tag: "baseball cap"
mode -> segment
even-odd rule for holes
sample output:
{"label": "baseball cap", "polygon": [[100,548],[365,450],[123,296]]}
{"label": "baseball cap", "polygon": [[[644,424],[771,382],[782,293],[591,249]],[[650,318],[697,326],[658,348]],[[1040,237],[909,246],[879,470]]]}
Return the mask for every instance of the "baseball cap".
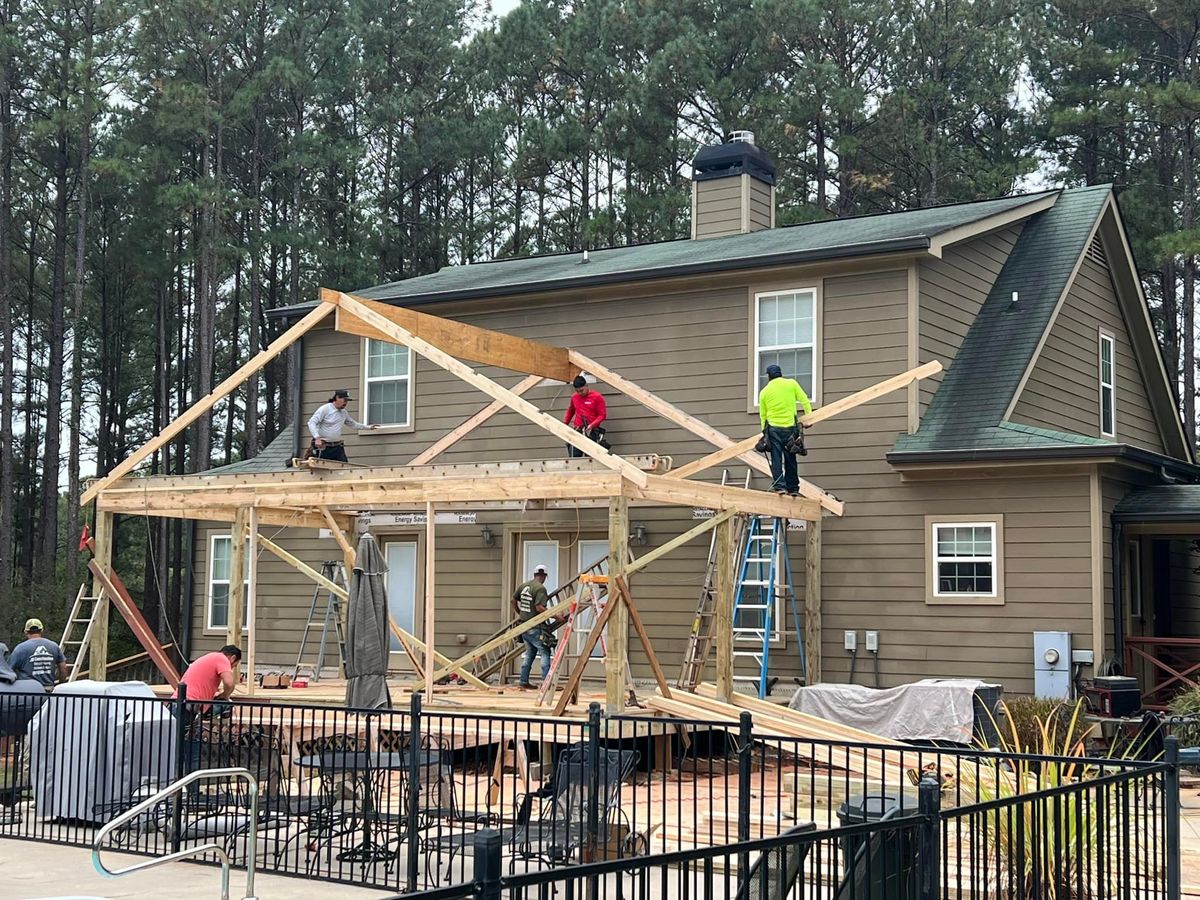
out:
{"label": "baseball cap", "polygon": [[548,568],[543,564],[538,564],[535,568],[533,574],[548,574]]}
{"label": "baseball cap", "polygon": [[26,621],[24,629],[25,632],[37,631],[40,632],[45,630],[42,622],[39,618],[31,618]]}
{"label": "baseball cap", "polygon": [[774,364],[767,366],[766,373],[769,377],[782,377],[782,371],[780,366]]}
{"label": "baseball cap", "polygon": [[333,395],[334,399],[340,398],[344,398],[348,400],[352,399],[349,390],[344,388],[335,390]]}

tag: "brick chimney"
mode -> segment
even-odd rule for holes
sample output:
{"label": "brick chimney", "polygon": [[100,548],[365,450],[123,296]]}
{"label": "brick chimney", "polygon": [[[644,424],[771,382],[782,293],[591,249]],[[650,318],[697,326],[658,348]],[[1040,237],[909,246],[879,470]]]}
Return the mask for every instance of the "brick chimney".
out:
{"label": "brick chimney", "polygon": [[745,233],[775,227],[775,167],[769,156],[755,145],[753,132],[733,131],[726,143],[700,149],[693,162],[692,219],[692,239],[701,239]]}

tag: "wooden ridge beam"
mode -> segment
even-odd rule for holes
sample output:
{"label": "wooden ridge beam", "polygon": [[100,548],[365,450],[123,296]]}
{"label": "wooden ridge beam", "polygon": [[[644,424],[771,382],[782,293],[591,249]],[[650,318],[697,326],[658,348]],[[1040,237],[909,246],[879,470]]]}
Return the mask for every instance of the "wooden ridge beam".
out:
{"label": "wooden ridge beam", "polygon": [[[507,408],[505,404],[499,400],[494,400],[484,407],[411,460],[408,465],[413,466],[427,464],[496,414]],[[542,382],[543,378],[538,375],[529,375],[510,389],[514,395],[520,397]]]}
{"label": "wooden ridge beam", "polygon": [[560,420],[541,411],[524,399],[517,396],[491,379],[477,372],[438,347],[385,318],[375,310],[349,295],[339,294],[339,310],[351,313],[382,332],[390,342],[401,344],[507,406],[519,415],[591,457],[638,486],[645,486],[647,476],[639,469],[568,426]]}
{"label": "wooden ridge beam", "polygon": [[284,332],[264,349],[224,380],[212,391],[171,422],[156,436],[116,465],[110,472],[90,485],[80,497],[80,505],[85,506],[114,481],[129,473],[141,462],[162,447],[213,407],[219,401],[231,393],[250,377],[285,350],[301,336],[335,310],[335,304],[322,303]]}
{"label": "wooden ridge beam", "polygon": [[355,297],[355,303],[371,311],[375,316],[365,316],[360,307],[347,305],[344,301],[349,295],[321,288],[321,300],[338,304],[337,329],[343,332],[394,343],[391,331],[380,324],[380,319],[460,359],[569,383],[579,371],[571,364],[567,350],[537,341],[471,325],[407,308]]}

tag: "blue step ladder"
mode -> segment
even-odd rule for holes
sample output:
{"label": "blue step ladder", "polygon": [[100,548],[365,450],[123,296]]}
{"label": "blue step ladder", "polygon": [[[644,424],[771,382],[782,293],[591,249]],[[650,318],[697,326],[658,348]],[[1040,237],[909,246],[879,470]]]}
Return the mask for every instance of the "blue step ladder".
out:
{"label": "blue step ladder", "polygon": [[733,642],[735,662],[738,657],[753,659],[758,667],[758,675],[753,677],[735,675],[736,680],[757,680],[758,696],[764,699],[768,693],[770,655],[772,640],[775,634],[775,615],[780,602],[786,600],[793,619],[801,672],[807,671],[801,624],[792,579],[790,556],[787,541],[787,519],[758,516],[749,516],[745,530],[745,538],[740,559],[734,604],[733,627]]}

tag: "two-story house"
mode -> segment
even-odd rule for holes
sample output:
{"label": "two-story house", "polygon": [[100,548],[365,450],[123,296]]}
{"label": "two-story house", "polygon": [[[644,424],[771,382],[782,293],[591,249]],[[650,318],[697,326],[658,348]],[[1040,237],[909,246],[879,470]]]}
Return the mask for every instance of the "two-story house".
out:
{"label": "two-story house", "polygon": [[[799,379],[818,407],[935,358],[946,372],[811,428],[801,474],[845,502],[845,516],[824,518],[821,575],[822,679],[888,685],[930,676],[972,676],[1001,682],[1010,693],[1034,689],[1034,632],[1069,631],[1081,675],[1100,668],[1127,635],[1149,634],[1200,618],[1190,543],[1169,529],[1138,528],[1139,490],[1199,481],[1111,188],[1098,186],[774,228],[774,170],[766,154],[747,142],[703,150],[696,162],[691,239],[454,267],[355,294],[578,350],[728,434],[740,438],[758,430],[756,396],[770,362]],[[339,387],[352,390],[354,416],[379,428],[346,436],[351,462],[401,465],[477,411],[486,397],[401,346],[343,334],[323,324],[299,343],[298,421],[258,457],[219,471],[282,470],[307,442],[306,418]],[[437,525],[437,645],[451,657],[481,641],[507,620],[511,590],[540,563],[549,567],[551,588],[607,553],[606,514],[593,506],[550,509],[486,507]],[[705,576],[706,539],[656,562],[633,579],[639,607],[667,672],[678,669]],[[262,556],[257,575],[258,664],[293,664],[314,590],[311,581],[271,556]],[[231,536],[227,524],[196,528],[189,623],[192,654],[225,643]],[[370,525],[385,550],[392,617],[420,634],[424,525],[375,511]],[[713,448],[607,390],[608,436],[616,453],[669,455],[678,467]],[[511,413],[502,413],[448,450],[445,463],[564,457],[563,444]],[[694,525],[690,510],[649,508],[633,511],[633,553],[659,545]],[[771,673],[785,680],[801,675],[792,611],[782,604],[775,618]],[[282,531],[276,540],[315,569],[340,555],[330,538],[314,528]],[[571,387],[546,381],[524,395],[541,409],[563,415]],[[797,533],[790,549],[793,573],[804,573],[805,541]],[[1124,500],[1127,513],[1114,547],[1114,511]],[[742,484],[747,467],[733,463],[723,476]],[[877,657],[863,648],[866,630],[878,632]],[[515,376],[485,367],[486,374],[512,385]],[[857,633],[858,651],[845,650],[847,630]],[[803,607],[804,578],[792,585]],[[649,674],[635,653],[635,675]]]}

